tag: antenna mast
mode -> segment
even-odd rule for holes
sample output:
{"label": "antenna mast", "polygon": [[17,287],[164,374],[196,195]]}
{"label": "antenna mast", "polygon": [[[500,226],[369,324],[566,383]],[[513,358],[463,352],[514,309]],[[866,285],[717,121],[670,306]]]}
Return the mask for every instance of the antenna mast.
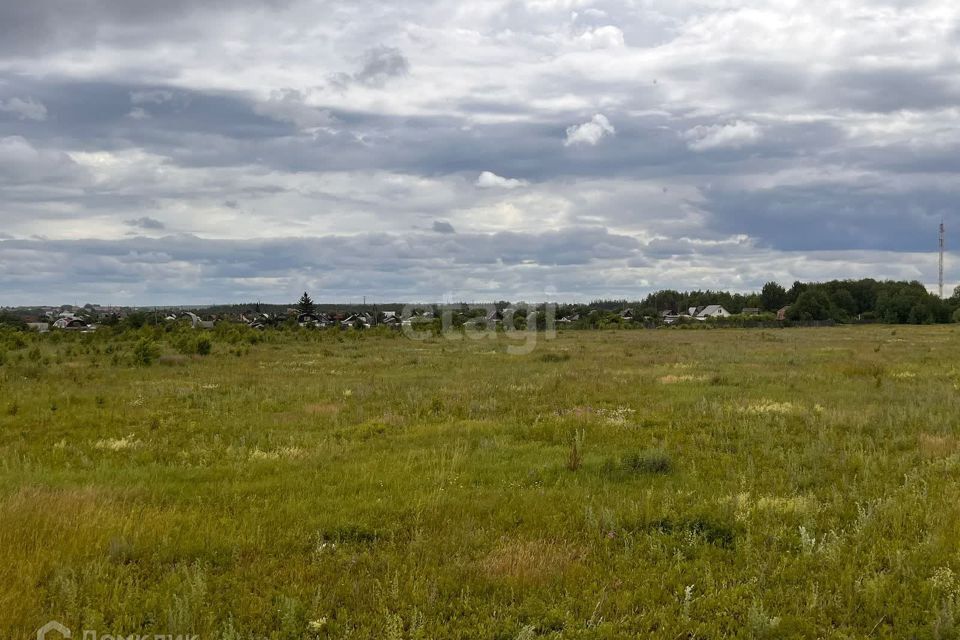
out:
{"label": "antenna mast", "polygon": [[944,293],[944,261],[945,239],[945,228],[943,220],[941,220],[939,231],[939,295],[942,300]]}

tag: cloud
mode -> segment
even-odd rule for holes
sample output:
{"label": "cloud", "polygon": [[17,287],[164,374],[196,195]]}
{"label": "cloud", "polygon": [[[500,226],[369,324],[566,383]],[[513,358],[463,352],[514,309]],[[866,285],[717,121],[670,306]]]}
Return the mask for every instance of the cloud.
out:
{"label": "cloud", "polygon": [[[477,295],[520,295],[550,286],[568,295],[640,294],[647,286],[747,288],[768,279],[866,275],[936,279],[936,227],[960,197],[960,93],[955,56],[960,5],[952,1],[829,0],[828,4],[730,1],[518,0],[462,3],[300,0],[95,0],[0,2],[0,217],[5,232],[17,238],[43,237],[22,250],[37,257],[42,288],[0,277],[0,293],[47,291],[128,291],[146,302],[195,287],[197,299],[238,296],[321,279],[348,298],[356,288],[417,294],[465,288]],[[103,254],[89,264],[110,287],[46,270],[61,241],[113,242],[133,232],[159,241],[135,246],[139,258]],[[243,254],[256,242],[276,241],[290,260],[274,270],[268,260],[187,256],[176,246],[211,241]],[[313,263],[313,253],[332,243],[367,254],[365,266]],[[203,241],[150,233],[123,223],[144,214]],[[0,264],[8,273],[34,266],[8,251]],[[605,228],[585,250],[570,237]],[[522,245],[546,246],[545,229],[557,232],[549,251],[527,251]],[[448,223],[457,234],[434,232],[434,221]],[[288,239],[322,238],[300,245]]]}
{"label": "cloud", "polygon": [[693,128],[686,132],[684,136],[690,149],[698,152],[724,148],[737,149],[754,144],[762,138],[762,129],[754,122],[738,121],[729,124],[717,125],[701,125]]}
{"label": "cloud", "polygon": [[583,124],[570,126],[566,130],[566,135],[565,146],[583,145],[596,146],[603,137],[615,135],[616,131],[607,118],[601,114],[595,114],[591,120]]}
{"label": "cloud", "polygon": [[370,87],[381,88],[391,79],[407,75],[410,70],[410,65],[408,60],[398,48],[381,45],[365,50],[360,58],[360,69],[352,74],[341,72],[330,75],[331,82],[336,86],[344,88],[355,82]]}
{"label": "cloud", "polygon": [[432,229],[435,233],[448,234],[455,234],[456,232],[453,226],[449,222],[443,221],[434,221],[432,225]]}
{"label": "cloud", "polygon": [[153,90],[138,90],[130,93],[130,102],[134,105],[163,104],[174,100],[174,93],[169,90],[155,89]]}
{"label": "cloud", "polygon": [[390,78],[406,75],[409,71],[410,66],[408,61],[398,48],[382,46],[367,50],[364,54],[362,67],[354,76],[357,81],[372,86],[381,86]]}
{"label": "cloud", "polygon": [[430,233],[337,235],[314,237],[237,240],[206,238],[187,235],[148,238],[140,236],[115,240],[4,240],[0,245],[0,278],[16,300],[43,300],[81,291],[108,302],[149,300],[155,304],[173,304],[220,299],[293,299],[304,287],[322,289],[333,299],[342,299],[361,289],[383,300],[438,300],[447,292],[455,291],[466,300],[491,299],[510,293],[543,298],[550,281],[550,269],[568,270],[575,275],[585,265],[598,265],[591,278],[598,283],[605,266],[635,257],[638,241],[595,226],[537,233],[443,234],[441,239]]}
{"label": "cloud", "polygon": [[22,120],[45,121],[47,118],[47,109],[43,104],[31,98],[22,99],[14,97],[6,100],[0,100],[0,112],[12,113]]}
{"label": "cloud", "polygon": [[163,222],[153,218],[144,216],[139,218],[126,220],[124,223],[129,226],[147,230],[162,230],[166,228]]}
{"label": "cloud", "polygon": [[487,189],[497,188],[504,189],[514,189],[526,186],[530,183],[526,181],[517,179],[503,177],[489,171],[482,171],[475,183],[478,188]]}
{"label": "cloud", "polygon": [[618,48],[624,46],[624,35],[621,29],[615,26],[608,25],[592,29],[589,29],[579,36],[579,40],[589,49],[599,49]]}
{"label": "cloud", "polygon": [[65,153],[36,146],[22,136],[0,137],[0,186],[7,184],[22,185],[39,184],[48,184],[53,181],[62,181],[68,183],[81,177],[82,169]]}
{"label": "cloud", "polygon": [[257,103],[253,108],[256,113],[281,121],[291,122],[301,129],[312,129],[331,126],[336,121],[329,110],[308,105],[308,94],[294,89],[282,89],[273,92],[267,101]]}

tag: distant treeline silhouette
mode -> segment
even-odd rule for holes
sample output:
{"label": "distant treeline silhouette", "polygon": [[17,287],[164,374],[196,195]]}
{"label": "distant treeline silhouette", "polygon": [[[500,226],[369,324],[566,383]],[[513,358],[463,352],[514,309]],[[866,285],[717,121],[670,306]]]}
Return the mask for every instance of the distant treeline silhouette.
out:
{"label": "distant treeline silhouette", "polygon": [[951,298],[941,299],[928,291],[921,282],[879,281],[872,279],[856,280],[837,280],[815,283],[796,282],[788,289],[775,282],[768,282],[759,293],[746,294],[707,290],[689,291],[661,290],[649,295],[641,301],[615,300],[598,300],[586,305],[564,305],[560,311],[561,315],[590,313],[594,310],[613,312],[627,308],[633,309],[635,317],[658,317],[664,312],[682,313],[690,309],[713,304],[723,305],[731,314],[741,314],[746,309],[759,311],[760,315],[775,315],[782,309],[787,320],[802,322],[830,321],[834,322],[873,321],[894,324],[926,324],[960,322],[960,286]]}

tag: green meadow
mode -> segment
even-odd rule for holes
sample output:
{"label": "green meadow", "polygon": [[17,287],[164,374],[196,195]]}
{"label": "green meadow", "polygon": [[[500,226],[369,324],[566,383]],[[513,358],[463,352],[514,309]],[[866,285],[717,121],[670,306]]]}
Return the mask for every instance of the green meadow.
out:
{"label": "green meadow", "polygon": [[396,332],[214,330],[207,351],[188,330],[36,336],[4,333],[0,348],[0,638],[31,638],[47,620],[60,620],[78,640],[85,629],[102,635],[196,635],[201,640],[261,638],[956,638],[960,625],[960,327],[872,326],[822,329],[566,331],[519,356],[507,353],[507,337],[411,340]]}

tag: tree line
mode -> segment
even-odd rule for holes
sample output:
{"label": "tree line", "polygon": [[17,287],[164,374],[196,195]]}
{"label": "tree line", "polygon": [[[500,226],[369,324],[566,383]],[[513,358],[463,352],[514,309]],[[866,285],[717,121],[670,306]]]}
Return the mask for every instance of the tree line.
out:
{"label": "tree line", "polygon": [[562,311],[569,312],[599,310],[612,311],[633,307],[636,316],[657,318],[664,312],[683,313],[691,308],[720,304],[732,314],[741,314],[746,309],[756,309],[762,314],[776,314],[784,308],[786,319],[796,321],[832,321],[842,323],[857,321],[874,321],[892,324],[926,324],[960,322],[960,286],[955,290],[952,297],[944,299],[930,293],[922,283],[915,281],[879,281],[873,279],[837,280],[814,283],[794,282],[789,289],[776,282],[767,282],[760,292],[746,294],[707,290],[687,291],[663,290],[652,293],[640,301],[632,302],[625,300],[599,300],[586,305],[574,305]]}

